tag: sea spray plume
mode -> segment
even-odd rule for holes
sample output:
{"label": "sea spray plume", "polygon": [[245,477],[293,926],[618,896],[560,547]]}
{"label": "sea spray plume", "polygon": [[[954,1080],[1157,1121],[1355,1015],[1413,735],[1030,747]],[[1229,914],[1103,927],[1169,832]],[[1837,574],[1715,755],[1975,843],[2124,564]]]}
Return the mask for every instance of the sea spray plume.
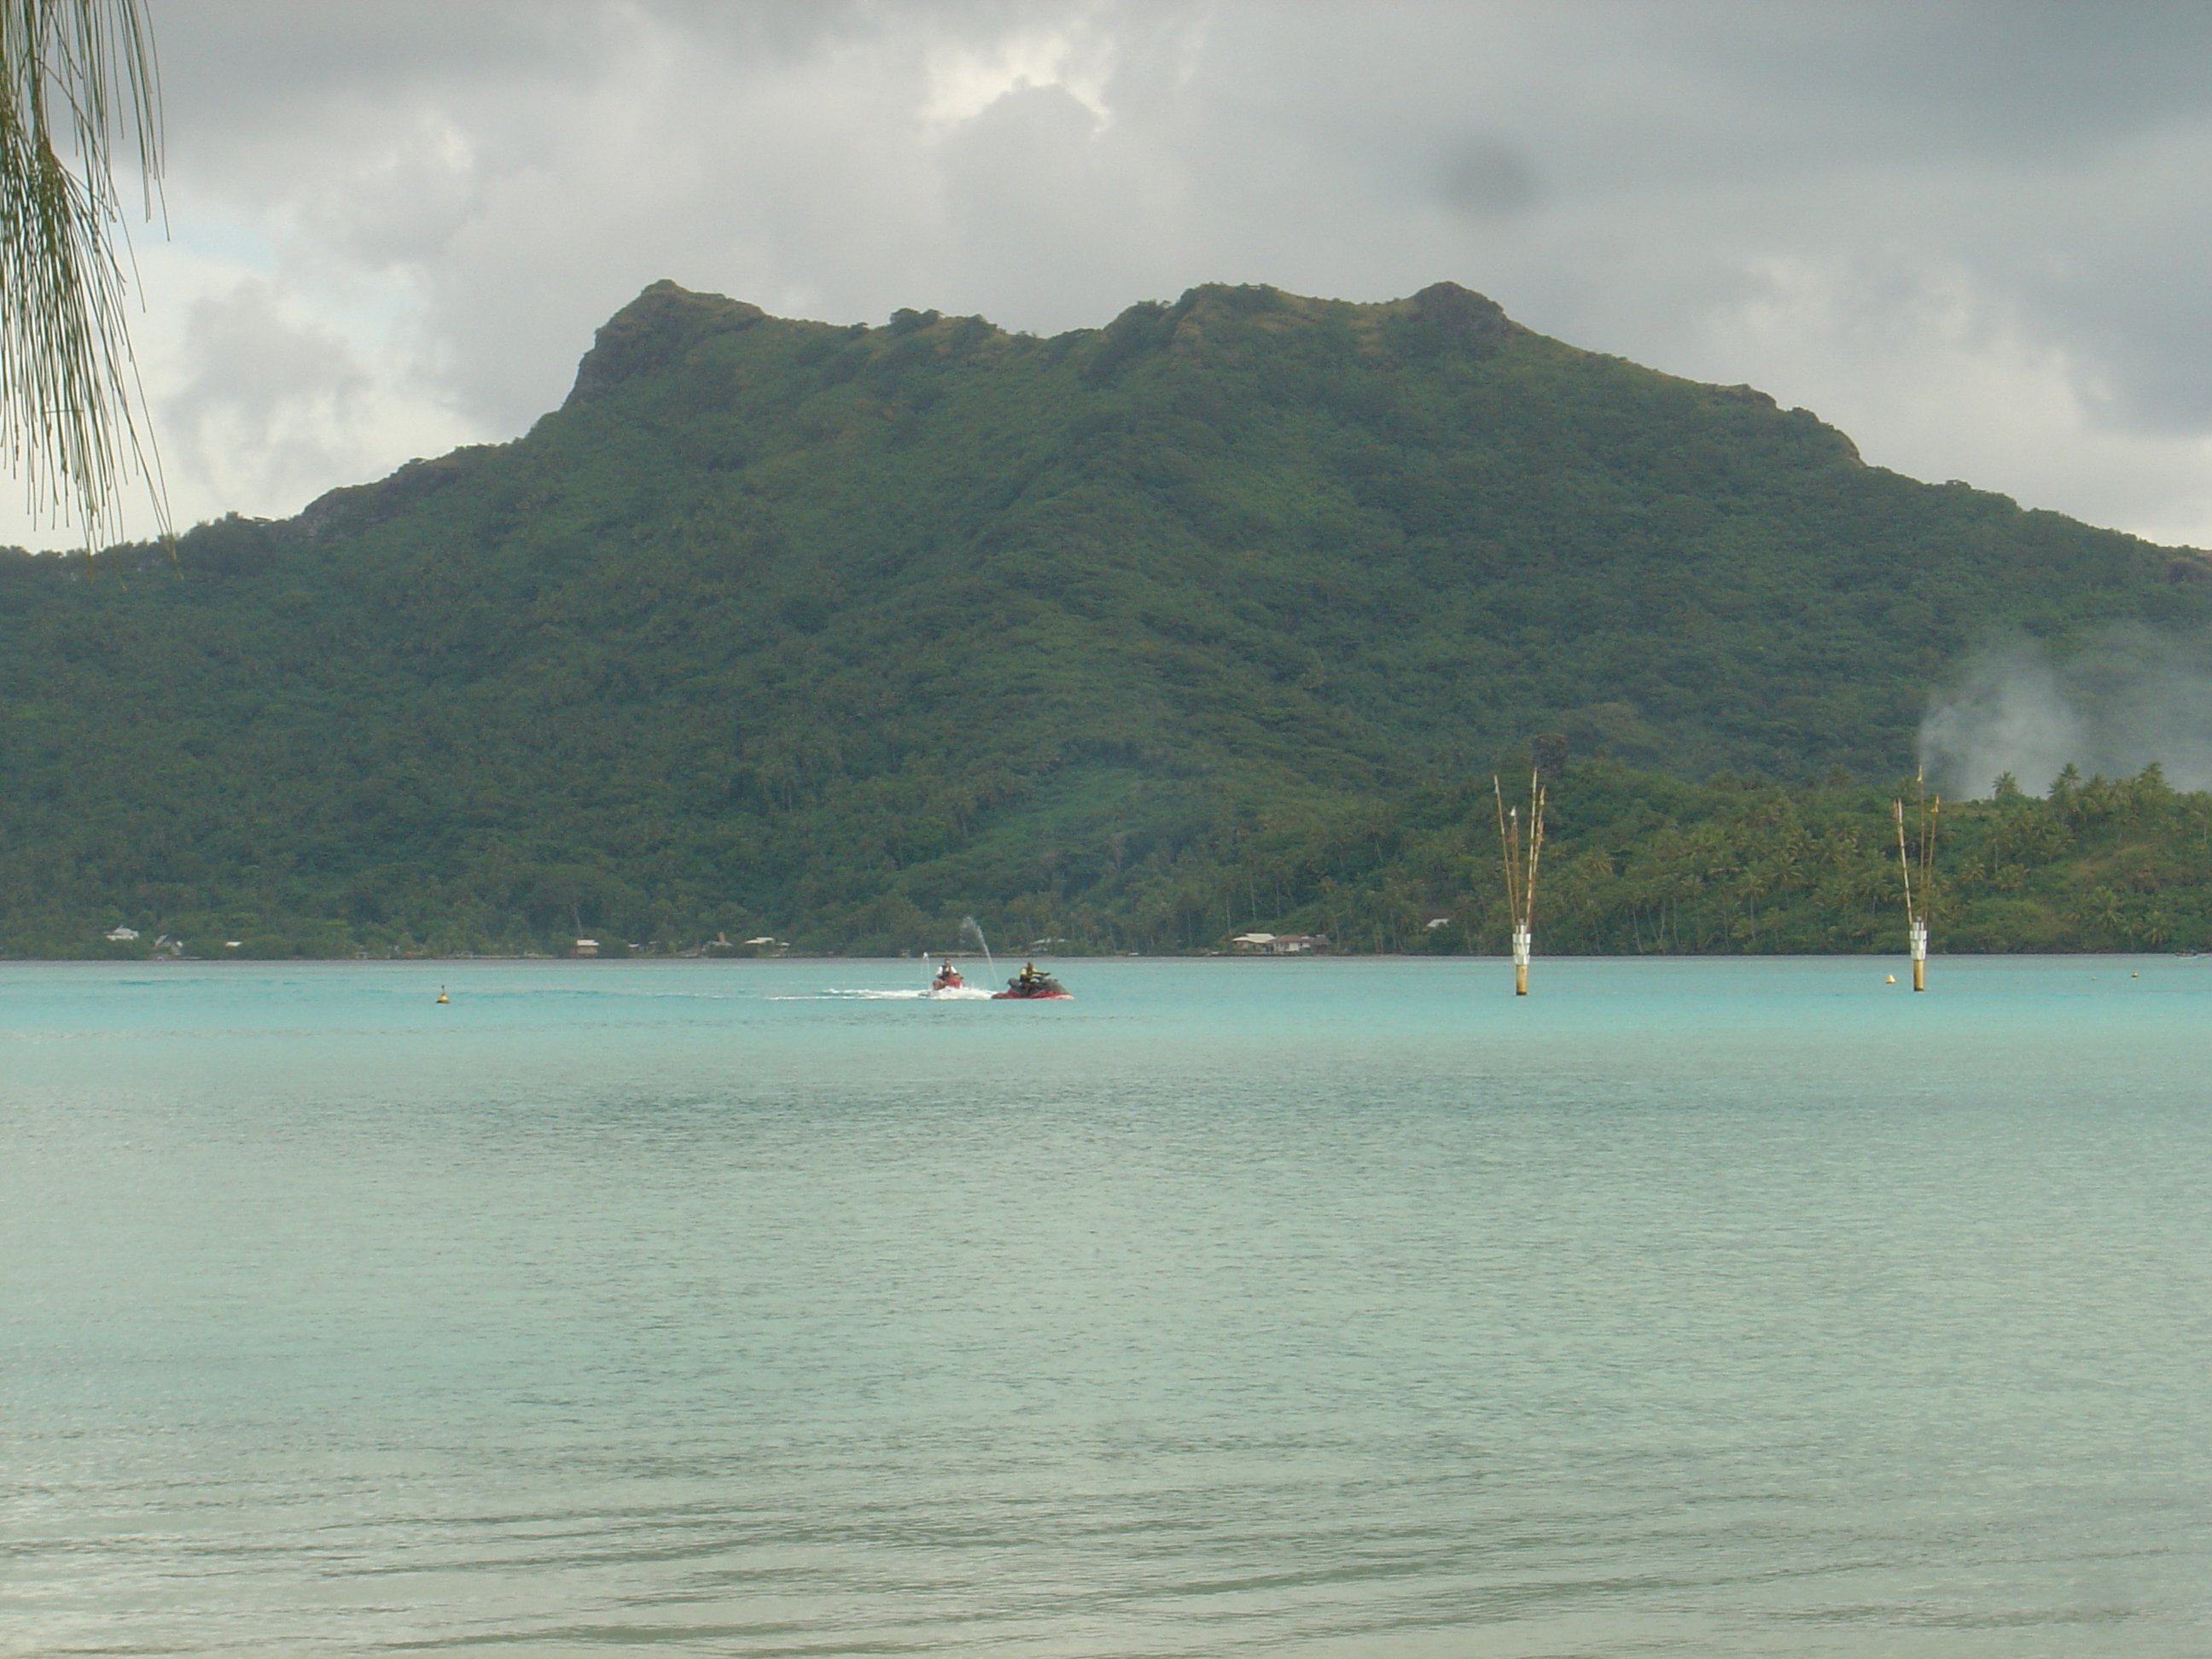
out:
{"label": "sea spray plume", "polygon": [[995,978],[995,963],[981,927],[972,915],[964,915],[962,920],[960,933],[963,939],[971,937],[986,957],[988,969],[992,976]]}
{"label": "sea spray plume", "polygon": [[1969,655],[1952,686],[1935,696],[1920,728],[1920,754],[1930,783],[1958,797],[1986,797],[1999,774],[2010,772],[2033,790],[2070,764],[2087,773],[2127,776],[2157,761],[2177,788],[2212,788],[2212,641],[2180,637],[2136,626],[2118,625],[2097,631],[2063,659],[2041,642],[2018,635],[1994,641]]}

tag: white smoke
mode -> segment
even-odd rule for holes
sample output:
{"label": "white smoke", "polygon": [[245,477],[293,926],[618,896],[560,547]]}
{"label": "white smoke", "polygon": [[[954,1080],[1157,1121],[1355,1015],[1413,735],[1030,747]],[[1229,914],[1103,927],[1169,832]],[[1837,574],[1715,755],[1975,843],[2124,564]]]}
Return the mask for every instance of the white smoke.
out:
{"label": "white smoke", "polygon": [[1920,753],[1931,784],[1957,799],[1989,796],[1999,775],[2011,772],[2025,792],[2039,795],[2069,763],[2086,775],[2130,775],[2155,761],[2177,788],[2212,788],[2212,649],[2138,627],[2116,626],[2099,633],[2061,659],[2039,641],[2018,637],[1986,647],[1968,657],[1953,686],[1934,696],[1920,729]]}

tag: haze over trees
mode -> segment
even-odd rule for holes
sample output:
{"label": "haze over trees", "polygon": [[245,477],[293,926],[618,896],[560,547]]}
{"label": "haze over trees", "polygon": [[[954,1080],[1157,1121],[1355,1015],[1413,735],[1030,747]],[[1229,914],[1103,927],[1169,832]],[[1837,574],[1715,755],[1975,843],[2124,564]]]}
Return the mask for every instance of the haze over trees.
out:
{"label": "haze over trees", "polygon": [[[1546,949],[1855,949],[1883,940],[1868,814],[1883,815],[1933,683],[1993,627],[2055,641],[2116,622],[2201,629],[2212,599],[2201,556],[1864,465],[1844,435],[1750,389],[1693,385],[1535,335],[1450,283],[1379,306],[1212,286],[1051,340],[1008,334],[981,319],[902,311],[880,329],[794,321],[660,283],[603,327],[566,404],[514,443],[464,450],[324,497],[294,520],[204,525],[177,550],[113,549],[86,581],[51,559],[1,558],[0,948],[80,951],[111,923],[267,951],[551,947],[579,933],[678,945],[770,931],[811,947],[884,951],[949,945],[963,912],[1006,937],[1112,950],[1202,948],[1246,926],[1316,925],[1359,949],[1489,946],[1488,773],[1556,731],[1583,757],[1559,791],[1559,909]],[[2193,868],[2203,805],[2148,777],[1958,813],[1957,857],[2008,848],[1972,896],[1978,948],[2198,940],[2203,919],[2170,892]]]}

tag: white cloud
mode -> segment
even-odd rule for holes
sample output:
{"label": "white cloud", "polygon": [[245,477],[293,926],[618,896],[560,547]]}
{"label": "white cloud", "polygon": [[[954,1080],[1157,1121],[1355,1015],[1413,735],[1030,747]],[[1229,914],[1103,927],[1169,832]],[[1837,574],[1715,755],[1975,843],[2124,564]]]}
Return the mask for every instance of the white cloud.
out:
{"label": "white cloud", "polygon": [[178,371],[183,379],[158,407],[170,468],[198,494],[259,516],[287,513],[337,479],[357,477],[388,465],[396,453],[435,453],[466,432],[410,372],[406,355],[386,328],[354,342],[263,277],[248,277],[196,300],[187,315]]}
{"label": "white cloud", "polygon": [[1709,312],[1695,355],[1703,365],[1728,367],[1790,402],[1816,403],[1825,419],[1856,435],[1867,460],[1931,478],[1959,478],[2038,506],[2058,500],[2092,522],[2125,525],[2159,541],[2212,544],[2212,436],[2122,429],[2109,416],[2116,401],[2110,369],[2036,327],[2027,306],[1985,286],[1958,264],[1929,264],[1902,253],[1825,263],[1804,257],[1771,259],[1751,270],[1757,286],[1737,302]]}
{"label": "white cloud", "polygon": [[1020,33],[985,42],[940,41],[924,46],[923,55],[927,90],[920,112],[924,131],[934,136],[973,119],[1008,94],[1031,89],[1058,88],[1089,112],[1100,126],[1111,118],[1104,92],[1111,64],[1107,43],[1088,34],[1079,17],[1066,27]]}

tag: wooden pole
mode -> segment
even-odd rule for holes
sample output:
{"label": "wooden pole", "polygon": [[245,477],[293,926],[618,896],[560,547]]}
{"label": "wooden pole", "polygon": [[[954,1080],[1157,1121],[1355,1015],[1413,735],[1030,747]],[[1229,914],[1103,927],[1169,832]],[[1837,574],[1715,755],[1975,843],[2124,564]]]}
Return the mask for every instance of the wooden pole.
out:
{"label": "wooden pole", "polygon": [[1493,789],[1499,831],[1501,855],[1514,953],[1516,995],[1527,995],[1527,955],[1522,924],[1519,818],[1517,806],[1509,810],[1503,800],[1502,781],[1493,774]]}
{"label": "wooden pole", "polygon": [[[1931,804],[1925,792],[1923,772],[1919,778],[1916,845],[1909,850],[1901,797],[1893,801],[1893,814],[1897,834],[1907,922],[1912,988],[1916,993],[1925,991],[1929,919],[1933,890],[1933,859],[1936,830],[1936,816],[1940,811],[1940,794]],[[1920,878],[1916,890],[1915,871]]]}
{"label": "wooden pole", "polygon": [[1520,807],[1508,808],[1503,801],[1502,781],[1493,774],[1493,790],[1496,801],[1514,961],[1516,996],[1527,996],[1533,940],[1533,916],[1544,833],[1544,811],[1547,795],[1539,774],[1532,770],[1529,801],[1528,835],[1525,848],[1522,838]]}

